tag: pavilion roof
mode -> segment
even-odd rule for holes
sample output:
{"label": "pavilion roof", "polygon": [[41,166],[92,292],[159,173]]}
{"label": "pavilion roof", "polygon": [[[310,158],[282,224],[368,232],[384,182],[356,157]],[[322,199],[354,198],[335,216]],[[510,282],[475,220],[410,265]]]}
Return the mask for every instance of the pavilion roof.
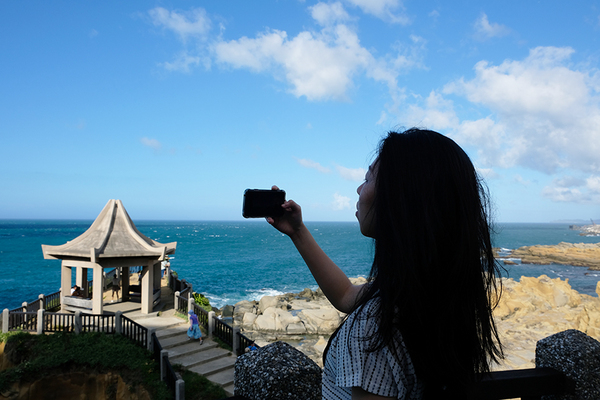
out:
{"label": "pavilion roof", "polygon": [[85,232],[73,240],[59,246],[41,245],[45,259],[76,259],[95,262],[103,258],[126,258],[124,257],[155,259],[162,260],[167,255],[173,254],[176,249],[177,242],[163,244],[155,241],[140,233],[129,216],[120,200],[109,200],[97,218]]}

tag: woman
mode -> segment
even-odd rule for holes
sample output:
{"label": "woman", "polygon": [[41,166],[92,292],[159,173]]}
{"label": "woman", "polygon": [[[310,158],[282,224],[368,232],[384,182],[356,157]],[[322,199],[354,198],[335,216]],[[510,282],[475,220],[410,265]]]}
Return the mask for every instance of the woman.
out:
{"label": "woman", "polygon": [[490,363],[502,357],[502,350],[492,316],[492,310],[498,300],[496,284],[498,269],[493,256],[487,215],[489,203],[486,191],[466,153],[451,139],[432,131],[412,129],[402,133],[391,132],[380,144],[378,154],[357,191],[359,195],[356,214],[362,234],[374,239],[375,254],[368,283],[361,286],[353,285],[342,271],[320,248],[303,223],[300,206],[290,199],[282,205],[286,212],[281,218],[266,218],[269,223],[290,237],[326,296],[337,309],[350,315],[331,337],[324,354],[323,399],[378,399],[382,398],[421,399],[454,398],[465,394],[476,373],[489,371]]}
{"label": "woman", "polygon": [[187,333],[189,340],[195,339],[199,339],[199,344],[201,345],[203,344],[202,333],[199,326],[199,321],[197,316],[191,309],[188,313],[190,326],[187,332]]}

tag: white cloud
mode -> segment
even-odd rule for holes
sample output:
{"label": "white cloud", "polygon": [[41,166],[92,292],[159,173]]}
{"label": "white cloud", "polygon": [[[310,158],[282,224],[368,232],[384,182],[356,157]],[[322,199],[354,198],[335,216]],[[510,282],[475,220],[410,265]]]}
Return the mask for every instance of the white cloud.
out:
{"label": "white cloud", "polygon": [[143,145],[151,148],[155,150],[160,150],[162,147],[162,145],[158,140],[150,138],[144,137],[140,139],[140,141]]}
{"label": "white cloud", "polygon": [[551,185],[546,186],[542,191],[542,195],[556,202],[571,202],[585,204],[600,204],[600,176],[592,176],[585,179],[569,176],[554,179]]}
{"label": "white cloud", "polygon": [[274,30],[260,34],[254,39],[244,37],[237,40],[217,43],[214,47],[217,61],[223,64],[228,64],[237,68],[248,68],[256,72],[269,71],[279,78],[287,81],[291,86],[290,92],[298,97],[304,96],[309,100],[347,100],[347,92],[353,85],[353,77],[376,63],[370,53],[360,45],[356,34],[343,24],[319,33],[304,31],[289,40],[285,32]]}
{"label": "white cloud", "polygon": [[323,166],[317,162],[314,161],[309,159],[296,159],[297,162],[302,166],[307,168],[314,169],[322,173],[330,173],[331,171],[330,169]]}
{"label": "white cloud", "polygon": [[309,7],[310,12],[313,19],[323,26],[329,26],[339,22],[349,21],[350,17],[343,7],[343,5],[339,2],[329,4],[323,3],[317,3],[315,6]]}
{"label": "white cloud", "polygon": [[514,177],[514,181],[526,187],[531,185],[532,182],[531,181],[524,178],[519,174],[516,174]]}
{"label": "white cloud", "polygon": [[189,11],[170,11],[161,7],[157,7],[148,11],[148,13],[154,25],[163,27],[174,32],[185,42],[188,38],[193,37],[197,38],[206,36],[211,26],[211,22],[205,10],[201,8],[194,8]]}
{"label": "white cloud", "polygon": [[[469,146],[477,152],[476,162],[480,171],[502,168],[523,167],[550,175],[563,174],[568,176],[553,181],[543,189],[543,195],[557,202],[600,203],[600,196],[598,192],[600,165],[600,74],[596,69],[585,66],[574,66],[571,61],[574,50],[568,47],[536,47],[522,60],[507,60],[496,66],[483,60],[475,65],[473,79],[462,78],[446,85],[441,92],[434,91],[426,98],[417,98],[414,103],[405,106],[398,118],[410,125],[423,126],[448,133],[462,146]],[[459,111],[467,110],[483,116],[473,119],[460,119]],[[468,100],[466,104],[456,105],[464,99]]]}
{"label": "white cloud", "polygon": [[476,38],[483,40],[495,37],[502,37],[507,35],[510,33],[510,29],[503,25],[496,23],[490,23],[486,14],[483,12],[474,24],[475,34],[476,32]]}
{"label": "white cloud", "polygon": [[160,63],[159,65],[163,66],[166,70],[171,71],[179,71],[188,73],[191,71],[191,67],[198,66],[202,59],[198,56],[192,56],[185,52],[181,52],[173,62],[168,62]]}
{"label": "white cloud", "polygon": [[564,168],[596,173],[600,171],[600,103],[596,83],[596,72],[591,70],[578,70],[569,65],[569,59],[573,52],[571,48],[539,47],[531,50],[529,56],[522,61],[507,60],[497,67],[483,61],[475,65],[475,77],[470,80],[461,79],[446,86],[443,92],[463,96],[471,102],[491,111],[491,115],[480,120],[462,122],[457,128],[459,138],[466,143],[477,145],[484,163],[506,167],[520,165],[550,174]]}
{"label": "white cloud", "polygon": [[346,180],[359,182],[364,179],[366,173],[365,169],[361,168],[357,168],[353,169],[337,165],[336,169],[341,177]]}
{"label": "white cloud", "polygon": [[[345,0],[350,4],[360,8],[364,13],[373,15],[387,22],[396,23],[406,25],[410,23],[410,19],[402,12],[403,8],[402,3],[398,0]],[[397,11],[399,9],[402,11]]]}
{"label": "white cloud", "polygon": [[351,199],[348,197],[338,194],[340,193],[335,193],[334,195],[334,199],[332,203],[332,208],[337,211],[341,210],[350,209],[351,209]]}
{"label": "white cloud", "polygon": [[[424,68],[422,55],[425,51],[426,40],[413,34],[407,46],[398,45],[391,49],[392,53],[383,55],[377,58],[368,50],[362,46],[355,28],[344,23],[355,19],[346,12],[341,2],[319,3],[309,8],[312,18],[323,28],[319,31],[302,31],[292,38],[284,31],[269,28],[253,37],[244,36],[233,40],[223,40],[223,28],[217,36],[210,36],[211,21],[201,7],[187,11],[170,11],[159,6],[148,12],[153,24],[176,33],[184,44],[184,48],[173,61],[159,64],[167,70],[187,72],[200,64],[209,69],[214,60],[219,66],[250,70],[255,73],[267,73],[288,85],[288,91],[298,98],[304,96],[311,101],[339,100],[347,101],[356,80],[364,76],[387,85],[395,108],[404,100],[404,92],[397,84],[398,74],[412,68]],[[379,0],[375,1],[349,0],[352,5],[359,7],[366,12],[396,21],[398,17],[392,11],[403,8],[398,0]]]}

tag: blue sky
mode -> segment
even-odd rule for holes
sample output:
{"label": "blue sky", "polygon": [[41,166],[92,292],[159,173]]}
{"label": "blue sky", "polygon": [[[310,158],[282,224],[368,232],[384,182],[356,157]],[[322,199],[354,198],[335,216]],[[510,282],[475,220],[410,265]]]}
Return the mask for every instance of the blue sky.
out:
{"label": "blue sky", "polygon": [[267,188],[276,183],[302,206],[306,220],[354,221],[357,190],[381,137],[389,130],[419,125],[449,135],[466,150],[487,182],[494,199],[496,220],[503,222],[540,222],[600,218],[600,1],[456,1],[347,0],[328,2],[285,0],[277,1],[144,2],[0,1],[0,133],[4,152],[0,167],[3,189],[0,193],[0,218],[43,218],[94,219],[109,199],[121,199],[133,219],[241,220],[242,195],[245,188]]}

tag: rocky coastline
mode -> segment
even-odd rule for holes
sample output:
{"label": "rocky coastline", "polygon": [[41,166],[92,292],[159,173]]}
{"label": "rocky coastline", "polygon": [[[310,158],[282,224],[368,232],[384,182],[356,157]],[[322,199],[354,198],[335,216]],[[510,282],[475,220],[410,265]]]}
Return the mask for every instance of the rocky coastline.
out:
{"label": "rocky coastline", "polygon": [[[522,264],[534,264],[547,265],[553,263],[587,267],[593,270],[600,270],[600,243],[570,243],[562,242],[557,245],[546,245],[524,246],[512,251],[507,258],[512,259],[516,258],[521,260]],[[512,263],[508,260],[503,261],[507,264]]]}
{"label": "rocky coastline", "polygon": [[[527,368],[535,368],[535,348],[537,341],[556,333],[571,329],[576,329],[600,341],[600,298],[579,293],[570,287],[568,280],[553,279],[543,275],[537,278],[523,277],[518,282],[512,279],[502,279],[503,290],[501,299],[494,311],[494,315],[506,356],[502,363],[496,366],[496,370]],[[255,340],[260,347],[279,340],[290,344],[308,356],[322,367],[322,354],[329,337],[343,319],[344,314],[339,312],[332,306],[319,289],[315,291],[306,289],[299,293],[290,293],[278,296],[265,296],[259,301],[242,301],[235,305],[233,315],[234,324],[247,336]],[[364,278],[356,278],[355,283],[365,282]],[[600,296],[600,281],[595,292]]]}
{"label": "rocky coastline", "polygon": [[581,231],[580,236],[600,236],[600,225],[594,224],[590,225],[586,225],[582,226],[572,225],[571,224],[570,229],[574,230],[578,230]]}

